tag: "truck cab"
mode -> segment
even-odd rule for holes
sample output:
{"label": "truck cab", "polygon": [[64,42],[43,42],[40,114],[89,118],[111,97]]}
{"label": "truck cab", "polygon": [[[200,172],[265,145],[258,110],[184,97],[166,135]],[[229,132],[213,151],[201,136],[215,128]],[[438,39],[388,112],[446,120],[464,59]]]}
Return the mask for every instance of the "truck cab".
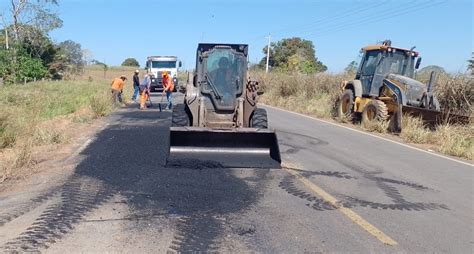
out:
{"label": "truck cab", "polygon": [[176,56],[148,56],[146,63],[146,69],[149,73],[153,73],[154,77],[151,80],[151,91],[163,91],[162,74],[166,70],[170,76],[173,80],[175,87],[175,92],[178,85],[178,80],[177,76],[178,74],[178,70],[182,65],[181,60],[180,62]]}

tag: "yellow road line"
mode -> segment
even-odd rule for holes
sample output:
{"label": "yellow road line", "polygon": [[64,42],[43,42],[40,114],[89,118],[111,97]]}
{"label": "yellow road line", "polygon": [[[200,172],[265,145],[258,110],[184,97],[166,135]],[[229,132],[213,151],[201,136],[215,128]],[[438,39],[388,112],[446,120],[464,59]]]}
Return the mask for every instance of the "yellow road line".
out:
{"label": "yellow road line", "polygon": [[337,199],[300,174],[296,171],[289,168],[283,167],[285,170],[295,177],[311,190],[333,206],[339,211],[355,223],[361,227],[366,231],[375,237],[380,241],[385,244],[392,246],[399,244],[394,240],[365,220],[359,215],[350,209],[342,206]]}

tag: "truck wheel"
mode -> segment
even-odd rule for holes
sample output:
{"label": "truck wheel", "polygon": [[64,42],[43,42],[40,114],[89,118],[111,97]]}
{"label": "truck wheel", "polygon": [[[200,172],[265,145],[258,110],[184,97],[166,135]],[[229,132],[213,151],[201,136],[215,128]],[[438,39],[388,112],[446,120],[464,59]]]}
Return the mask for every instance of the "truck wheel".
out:
{"label": "truck wheel", "polygon": [[373,99],[375,100],[371,100],[368,104],[367,103],[362,113],[362,123],[366,123],[374,121],[384,121],[388,119],[388,109],[385,103],[379,100]]}
{"label": "truck wheel", "polygon": [[339,96],[338,100],[336,112],[336,115],[338,118],[350,121],[352,120],[354,112],[354,96],[352,90],[348,89],[347,89]]}
{"label": "truck wheel", "polygon": [[252,128],[268,129],[268,123],[267,114],[266,110],[261,108],[256,108],[251,118],[251,122],[250,124]]}
{"label": "truck wheel", "polygon": [[190,126],[190,120],[188,115],[186,111],[186,107],[185,104],[178,104],[173,108],[172,115],[172,121],[171,126],[174,127],[183,127]]}

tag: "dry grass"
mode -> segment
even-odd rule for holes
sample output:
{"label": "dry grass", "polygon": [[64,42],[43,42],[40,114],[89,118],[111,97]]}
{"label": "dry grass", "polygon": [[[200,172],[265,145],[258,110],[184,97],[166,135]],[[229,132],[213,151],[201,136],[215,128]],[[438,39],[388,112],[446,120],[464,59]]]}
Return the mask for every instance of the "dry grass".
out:
{"label": "dry grass", "polygon": [[474,76],[465,74],[457,74],[453,76],[445,76],[441,77],[438,83],[435,88],[435,92],[440,103],[442,108],[446,111],[459,114],[466,115],[474,116]]}
{"label": "dry grass", "polygon": [[451,155],[466,158],[474,161],[474,128],[472,125],[466,126],[462,126],[442,125],[437,128],[436,132],[434,132],[435,136],[434,140],[439,146],[441,152]]}
{"label": "dry grass", "polygon": [[407,116],[404,116],[403,121],[403,128],[400,137],[408,142],[420,144],[429,144],[436,145],[438,151],[442,153],[472,160],[474,160],[474,126],[470,125],[464,126],[444,124],[442,125],[438,125],[434,131],[425,127],[420,119]]}
{"label": "dry grass", "polygon": [[371,121],[369,122],[361,123],[361,127],[365,130],[370,132],[383,133],[387,133],[388,131],[389,125],[389,121]]}
{"label": "dry grass", "polygon": [[429,143],[430,139],[431,131],[426,128],[425,127],[423,122],[420,118],[416,118],[405,115],[402,120],[402,132],[400,133],[400,137],[406,141],[413,143],[422,144]]}
{"label": "dry grass", "polygon": [[[259,100],[263,103],[322,118],[331,118],[334,105],[340,91],[339,86],[343,80],[350,80],[354,76],[345,74],[316,74],[312,75],[277,73],[270,73],[266,75],[261,71],[253,71],[250,76],[260,81],[262,89],[265,93]],[[410,143],[435,145],[440,152],[468,159],[473,160],[473,126],[462,126],[440,125],[434,131],[425,127],[420,119],[404,116],[402,131],[399,137],[405,141]],[[474,89],[473,76],[460,74],[440,77],[435,91],[443,109],[451,112],[465,114],[473,116],[474,112]],[[368,132],[387,133],[389,122],[376,122],[361,125],[360,127]]]}
{"label": "dry grass", "polygon": [[72,123],[83,122],[88,122],[92,119],[106,115],[113,110],[109,88],[110,82],[103,82],[81,80],[71,81],[37,82],[24,85],[0,86],[0,161],[0,182],[18,173],[20,169],[35,165],[32,153],[35,147],[67,143],[71,140],[65,133]]}
{"label": "dry grass", "polygon": [[[132,67],[109,67],[105,73],[103,67],[100,65],[92,65],[86,67],[83,74],[79,76],[72,77],[73,80],[77,80],[95,82],[93,81],[102,82],[110,82],[114,78],[124,75],[131,81],[134,74],[134,71],[138,68]],[[138,69],[142,74],[146,72],[144,69]]]}
{"label": "dry grass", "polygon": [[261,88],[265,93],[260,99],[260,101],[267,104],[285,108],[290,110],[323,118],[330,118],[335,99],[339,91],[339,86],[346,77],[343,75],[320,74],[306,75],[302,74],[290,75],[282,73],[270,73],[266,75],[264,72],[255,71],[251,73],[252,78],[260,80]]}

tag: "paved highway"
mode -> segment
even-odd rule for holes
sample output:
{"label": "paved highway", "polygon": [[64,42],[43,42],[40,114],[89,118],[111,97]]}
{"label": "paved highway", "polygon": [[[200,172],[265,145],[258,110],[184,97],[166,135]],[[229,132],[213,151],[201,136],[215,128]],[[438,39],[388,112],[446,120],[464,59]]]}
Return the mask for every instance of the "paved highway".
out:
{"label": "paved highway", "polygon": [[[198,251],[209,252],[318,253],[345,252],[404,253],[425,252],[472,253],[474,246],[474,169],[471,164],[435,155],[333,124],[273,108],[267,107],[270,126],[277,131],[283,160],[283,169],[223,169],[216,166],[185,163],[168,167],[164,166],[171,112],[160,112],[156,109],[141,111],[132,106],[119,111],[108,118],[108,125],[96,135],[80,153],[64,163],[64,169],[54,171],[54,177],[48,177],[47,171],[37,175],[25,190],[0,194],[0,249],[7,252],[24,251],[38,251],[48,253],[105,252],[140,253],[185,252]],[[176,102],[182,101],[182,96],[175,96]],[[159,96],[152,99],[158,104]]]}

